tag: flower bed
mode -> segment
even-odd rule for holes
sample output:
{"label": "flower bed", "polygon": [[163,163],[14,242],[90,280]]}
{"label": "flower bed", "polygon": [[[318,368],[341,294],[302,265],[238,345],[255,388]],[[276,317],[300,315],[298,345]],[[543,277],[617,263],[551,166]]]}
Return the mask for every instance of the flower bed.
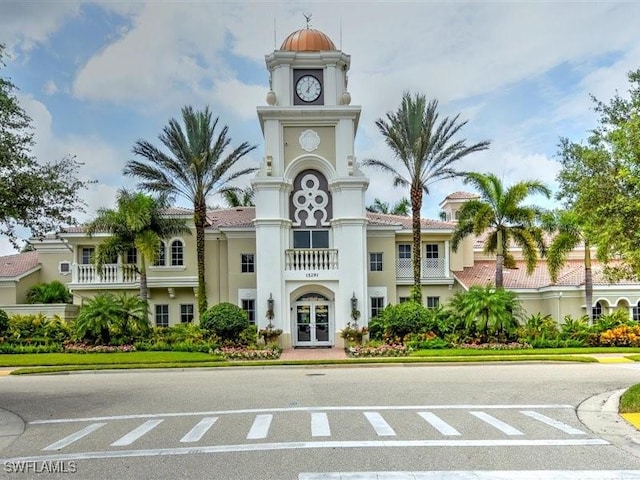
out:
{"label": "flower bed", "polygon": [[393,357],[408,356],[409,350],[405,345],[399,344],[384,344],[379,346],[354,346],[349,348],[347,352],[349,357],[359,358],[364,357]]}
{"label": "flower bed", "polygon": [[491,343],[464,343],[459,345],[459,348],[465,349],[486,350],[514,350],[529,349],[533,347],[529,344],[516,342],[502,343],[493,342]]}
{"label": "flower bed", "polygon": [[226,360],[274,360],[280,358],[281,351],[279,348],[265,349],[260,350],[243,347],[222,347],[214,351],[215,354],[223,355]]}
{"label": "flower bed", "polygon": [[95,345],[84,343],[65,343],[63,347],[64,353],[103,353],[126,352],[136,351],[136,348],[132,345],[120,345],[116,346],[110,345]]}

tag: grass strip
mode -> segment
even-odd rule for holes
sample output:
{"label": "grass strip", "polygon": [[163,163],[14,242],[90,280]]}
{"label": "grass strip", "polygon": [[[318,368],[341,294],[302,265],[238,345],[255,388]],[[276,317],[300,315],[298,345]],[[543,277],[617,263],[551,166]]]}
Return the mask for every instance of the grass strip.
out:
{"label": "grass strip", "polygon": [[525,361],[578,362],[598,362],[594,358],[564,355],[558,356],[549,355],[527,356],[511,355],[513,356],[475,357],[388,357],[358,358],[339,360],[284,360],[232,361],[167,363],[121,364],[93,365],[64,365],[43,367],[23,368],[12,371],[11,375],[42,374],[79,371],[163,368],[229,367],[258,367],[281,366],[363,365],[408,364],[447,363],[507,362]]}
{"label": "grass strip", "polygon": [[631,387],[624,393],[620,399],[619,410],[620,413],[640,413],[640,383]]}
{"label": "grass strip", "polygon": [[138,351],[134,352],[94,353],[52,353],[30,354],[0,354],[0,366],[5,367],[76,365],[105,365],[144,364],[210,362],[223,361],[222,357],[199,352],[165,352],[157,351],[149,352]]}
{"label": "grass strip", "polygon": [[571,348],[552,348],[505,350],[496,350],[484,349],[484,350],[452,348],[453,349],[421,349],[410,353],[411,357],[435,357],[458,356],[509,356],[516,355],[521,356],[583,354],[612,353],[640,353],[640,348],[630,347],[573,347]]}
{"label": "grass strip", "polygon": [[633,361],[640,362],[640,355],[632,355],[631,356],[627,356],[625,357]]}

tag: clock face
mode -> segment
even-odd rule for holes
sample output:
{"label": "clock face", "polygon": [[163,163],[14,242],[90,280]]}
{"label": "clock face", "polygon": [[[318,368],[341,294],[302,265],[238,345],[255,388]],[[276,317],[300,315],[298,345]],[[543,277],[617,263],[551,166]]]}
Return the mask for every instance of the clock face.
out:
{"label": "clock face", "polygon": [[296,91],[297,95],[302,101],[307,102],[312,102],[319,98],[322,89],[321,85],[319,81],[315,76],[309,75],[303,75],[298,81],[296,85]]}

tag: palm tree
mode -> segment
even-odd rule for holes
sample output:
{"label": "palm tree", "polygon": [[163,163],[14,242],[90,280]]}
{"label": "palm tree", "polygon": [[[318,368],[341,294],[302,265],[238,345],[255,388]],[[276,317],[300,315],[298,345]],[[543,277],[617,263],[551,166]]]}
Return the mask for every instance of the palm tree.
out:
{"label": "palm tree", "polygon": [[162,195],[156,199],[141,193],[131,193],[123,189],[118,192],[117,199],[117,209],[99,209],[96,218],[86,226],[89,237],[98,232],[107,232],[112,234],[98,245],[94,257],[94,262],[99,273],[102,269],[104,264],[112,262],[119,255],[125,255],[134,247],[140,255],[138,271],[140,278],[140,296],[146,308],[148,295],[146,267],[156,261],[161,240],[179,234],[191,233],[184,220],[164,216],[164,211],[168,206],[167,195]]}
{"label": "palm tree", "polygon": [[480,198],[468,200],[461,207],[458,221],[452,237],[452,247],[455,252],[464,238],[472,234],[479,235],[488,232],[484,245],[484,253],[496,253],[495,287],[503,287],[503,266],[514,267],[515,261],[509,251],[511,242],[522,248],[523,255],[527,263],[527,273],[532,274],[538,260],[538,251],[545,253],[545,248],[542,228],[536,225],[536,221],[540,218],[541,212],[537,207],[521,205],[525,198],[532,194],[539,193],[549,198],[551,193],[548,187],[538,181],[531,180],[519,182],[506,189],[501,180],[494,173],[485,174],[473,172],[466,174],[465,183],[474,185],[480,194]]}
{"label": "palm tree", "polygon": [[585,297],[589,322],[593,322],[593,284],[591,262],[590,242],[586,235],[579,215],[574,210],[557,210],[544,213],[542,219],[543,228],[555,235],[547,251],[547,265],[549,273],[553,282],[557,282],[559,271],[566,263],[568,254],[583,243],[584,248]]}
{"label": "palm tree", "polygon": [[410,204],[408,198],[403,198],[394,204],[391,209],[388,202],[382,202],[379,198],[375,198],[373,204],[366,207],[367,211],[375,213],[388,214],[402,216],[409,216]]}
{"label": "palm tree", "polygon": [[396,111],[387,113],[386,118],[378,118],[376,125],[394,155],[404,167],[401,172],[389,163],[375,159],[364,160],[364,165],[380,168],[394,177],[394,186],[409,187],[412,216],[413,244],[413,268],[414,284],[412,297],[421,302],[421,211],[423,200],[423,194],[428,195],[430,186],[435,182],[459,175],[454,166],[457,161],[472,153],[487,149],[491,142],[485,140],[471,145],[466,145],[466,139],[455,139],[467,121],[459,122],[459,114],[452,118],[439,119],[438,103],[435,99],[427,103],[425,95],[404,93],[401,104]]}
{"label": "palm tree", "polygon": [[173,117],[159,136],[159,140],[167,150],[167,154],[146,140],[139,140],[134,144],[133,153],[143,158],[139,161],[135,160],[129,161],[124,168],[124,174],[141,178],[139,185],[147,191],[180,196],[186,199],[193,205],[196,240],[198,279],[198,289],[197,296],[199,313],[203,314],[207,307],[205,276],[205,242],[204,231],[207,221],[207,197],[231,189],[229,185],[234,179],[255,171],[257,168],[247,168],[231,173],[231,169],[247,154],[257,147],[244,142],[228,152],[231,140],[228,134],[228,127],[224,126],[216,137],[216,130],[219,119],[214,119],[208,107],[203,111],[195,111],[190,105],[182,108],[183,126]]}
{"label": "palm tree", "polygon": [[233,208],[238,207],[251,206],[255,206],[254,201],[254,191],[252,187],[248,187],[244,189],[230,189],[223,192],[223,197],[228,207]]}

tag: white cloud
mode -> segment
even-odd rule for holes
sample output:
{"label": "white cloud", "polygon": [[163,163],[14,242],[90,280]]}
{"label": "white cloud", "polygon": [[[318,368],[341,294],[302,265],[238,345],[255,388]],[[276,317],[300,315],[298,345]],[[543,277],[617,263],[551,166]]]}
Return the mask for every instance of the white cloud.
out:
{"label": "white cloud", "polygon": [[54,80],[49,80],[44,84],[43,88],[43,92],[47,95],[52,95],[57,94],[59,90],[57,85]]}
{"label": "white cloud", "polygon": [[10,53],[17,49],[28,51],[38,44],[45,43],[52,34],[59,30],[64,23],[80,13],[80,1],[68,0],[62,2],[41,0],[21,1],[4,0],[0,5],[0,43],[5,43]]}

